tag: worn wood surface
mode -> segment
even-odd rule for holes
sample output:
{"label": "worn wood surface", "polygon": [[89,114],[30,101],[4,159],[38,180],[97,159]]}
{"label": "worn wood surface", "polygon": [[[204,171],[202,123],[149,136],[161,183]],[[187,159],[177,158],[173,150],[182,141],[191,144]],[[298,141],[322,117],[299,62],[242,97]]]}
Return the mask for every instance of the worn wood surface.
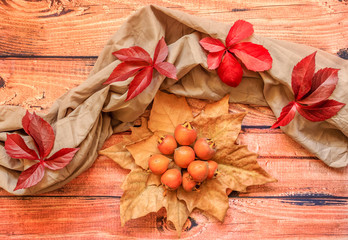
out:
{"label": "worn wood surface", "polygon": [[[310,45],[348,59],[348,0],[313,0],[309,1],[291,0],[200,1],[190,0],[181,1],[165,0],[146,1],[92,0],[29,1],[19,0],[1,0],[0,8],[0,104],[19,105],[31,110],[47,111],[55,99],[84,81],[92,68],[98,54],[108,39],[133,12],[150,3],[178,9],[199,16],[231,23],[237,19],[245,19],[254,24],[256,33],[269,37]],[[258,152],[260,165],[280,181],[267,185],[250,187],[247,193],[231,193],[230,206],[224,223],[220,223],[213,218],[196,211],[190,217],[191,226],[181,237],[192,239],[348,239],[348,168],[336,169],[330,168],[277,129],[269,130],[275,119],[271,111],[265,107],[232,104],[230,110],[234,112],[247,111],[239,141],[253,151]],[[125,227],[120,226],[119,203],[122,192],[120,186],[128,171],[122,169],[110,159],[100,156],[92,167],[61,189],[38,196],[15,197],[0,189],[0,239],[155,239],[172,239],[177,237],[171,225],[165,221],[165,210],[126,223]],[[190,105],[197,111],[204,106],[205,101],[189,100]],[[120,141],[122,134],[112,136],[105,144],[104,148]]]}

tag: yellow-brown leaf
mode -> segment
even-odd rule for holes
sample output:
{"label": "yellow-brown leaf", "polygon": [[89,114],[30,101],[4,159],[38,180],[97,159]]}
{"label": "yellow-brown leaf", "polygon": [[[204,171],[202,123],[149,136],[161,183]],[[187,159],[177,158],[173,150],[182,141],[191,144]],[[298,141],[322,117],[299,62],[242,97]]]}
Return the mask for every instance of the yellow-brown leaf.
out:
{"label": "yellow-brown leaf", "polygon": [[132,133],[129,135],[127,135],[123,136],[124,140],[125,140],[125,144],[129,144],[137,142],[148,138],[154,134],[148,129],[148,123],[146,119],[142,117],[141,120],[142,123],[140,127],[132,127],[130,128]]}
{"label": "yellow-brown leaf", "polygon": [[177,197],[180,199],[185,201],[188,209],[191,211],[195,208],[198,208],[217,218],[218,220],[223,221],[227,210],[229,206],[229,203],[224,186],[220,183],[219,179],[214,179],[203,182],[199,189],[199,192],[187,192],[182,188],[178,189]]}
{"label": "yellow-brown leaf", "polygon": [[229,148],[224,150],[223,153],[215,156],[214,160],[219,163],[218,167],[220,174],[218,178],[223,185],[227,188],[232,190],[245,192],[248,186],[256,185],[260,185],[271,182],[275,182],[276,180],[260,167],[257,161],[257,154],[253,153],[248,150],[246,146],[234,145]]}
{"label": "yellow-brown leaf", "polygon": [[205,106],[204,110],[205,111],[201,113],[204,114],[207,116],[213,116],[215,117],[226,114],[229,112],[229,95],[227,95],[220,100],[216,102],[210,103]]}
{"label": "yellow-brown leaf", "polygon": [[129,151],[125,148],[125,146],[123,142],[114,145],[110,147],[103,150],[99,151],[99,154],[106,156],[113,160],[123,168],[132,170],[138,168],[138,167],[135,163],[133,158]]}
{"label": "yellow-brown leaf", "polygon": [[177,192],[175,191],[168,191],[166,195],[164,204],[167,212],[167,219],[173,223],[176,229],[177,233],[180,238],[182,230],[182,229],[187,219],[191,212],[192,211],[189,211],[185,203],[177,198]]}
{"label": "yellow-brown leaf", "polygon": [[161,184],[161,175],[157,175],[152,173],[150,173],[147,180],[147,186],[151,185],[160,186]]}
{"label": "yellow-brown leaf", "polygon": [[198,138],[203,137],[211,139],[215,142],[217,151],[228,147],[232,144],[234,144],[240,132],[241,128],[241,124],[243,119],[246,114],[244,113],[240,113],[236,114],[226,114],[215,116],[208,116],[203,114],[196,117],[192,123],[192,127],[193,125],[197,131]]}
{"label": "yellow-brown leaf", "polygon": [[146,170],[148,169],[148,160],[152,155],[156,154],[160,154],[160,150],[159,152],[157,145],[158,137],[157,135],[152,135],[152,136],[144,140],[126,146],[127,149],[131,154],[135,160],[135,163],[139,166]]}
{"label": "yellow-brown leaf", "polygon": [[163,206],[164,200],[163,194],[164,190],[162,186],[146,186],[146,183],[149,173],[140,169],[134,170],[130,173],[128,175],[122,187],[125,191],[121,198],[120,207],[120,214],[122,227],[128,220],[141,217],[146,215],[151,212],[156,212],[160,210]]}
{"label": "yellow-brown leaf", "polygon": [[157,132],[155,131],[166,133],[173,134],[175,129],[177,125],[184,123],[186,121],[192,121],[193,117],[192,112],[185,98],[186,97],[178,97],[172,94],[168,94],[158,91],[155,97],[150,115],[149,124],[148,122],[149,128],[152,132]]}

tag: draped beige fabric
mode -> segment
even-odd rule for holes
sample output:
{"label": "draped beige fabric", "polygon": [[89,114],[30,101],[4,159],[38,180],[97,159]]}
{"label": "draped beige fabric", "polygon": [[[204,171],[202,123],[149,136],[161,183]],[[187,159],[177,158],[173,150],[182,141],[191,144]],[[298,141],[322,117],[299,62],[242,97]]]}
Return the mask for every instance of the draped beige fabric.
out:
{"label": "draped beige fabric", "polygon": [[[203,99],[217,100],[230,93],[230,102],[234,102],[269,106],[278,118],[283,106],[293,99],[291,87],[291,73],[294,65],[306,56],[317,50],[316,70],[326,67],[339,68],[339,82],[331,98],[348,104],[348,61],[311,47],[254,35],[248,40],[261,45],[268,49],[273,59],[273,66],[271,70],[261,73],[245,71],[242,83],[236,88],[229,87],[220,81],[215,71],[208,70],[206,55],[199,44],[199,40],[209,35],[224,41],[231,25],[189,15],[182,12],[155,6],[147,6],[131,16],[106,44],[87,80],[58,99],[44,118],[52,124],[56,134],[56,140],[52,153],[64,147],[80,147],[79,151],[68,166],[58,171],[51,171],[47,169],[43,180],[35,186],[28,189],[13,192],[20,172],[28,168],[33,163],[27,160],[12,159],[5,153],[4,144],[6,133],[18,132],[23,134],[21,120],[25,113],[24,109],[12,106],[0,106],[0,187],[11,193],[22,195],[42,193],[56,189],[67,183],[91,166],[97,157],[97,153],[105,141],[112,133],[127,130],[134,120],[140,116],[151,102],[159,89],[179,95]],[[120,62],[111,53],[117,50],[135,45],[140,46],[153,55],[156,44],[163,35],[169,47],[169,55],[167,60],[176,66],[179,80],[167,79],[155,72],[151,85],[134,99],[125,102],[127,87],[131,80],[115,83],[109,86],[102,84]],[[322,160],[331,167],[342,167],[348,164],[348,107],[344,107],[335,117],[326,121],[316,123],[308,121],[298,114],[290,124],[281,129],[287,134]]]}

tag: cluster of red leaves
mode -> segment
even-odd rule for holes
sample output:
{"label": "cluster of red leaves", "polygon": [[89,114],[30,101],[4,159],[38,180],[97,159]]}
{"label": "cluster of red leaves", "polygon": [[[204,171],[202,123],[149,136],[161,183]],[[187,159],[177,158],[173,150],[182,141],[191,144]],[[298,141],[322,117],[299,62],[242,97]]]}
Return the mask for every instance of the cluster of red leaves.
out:
{"label": "cluster of red leaves", "polygon": [[170,78],[177,79],[176,74],[176,69],[174,65],[170,63],[164,61],[168,54],[168,48],[165,42],[163,36],[159,41],[155,49],[154,57],[152,61],[150,54],[142,48],[137,46],[126,48],[113,52],[113,55],[123,62],[118,65],[113,71],[107,80],[103,84],[110,84],[114,82],[124,81],[131,77],[136,75],[130,84],[126,100],[127,101],[133,98],[142,92],[151,83],[153,75],[153,70],[155,69],[161,74],[166,76]]}
{"label": "cluster of red leaves", "polygon": [[321,69],[315,73],[315,58],[316,52],[315,52],[301,60],[294,68],[292,74],[292,89],[294,94],[295,100],[291,102],[283,108],[277,122],[271,127],[274,128],[287,125],[294,117],[297,111],[304,117],[309,120],[314,122],[327,120],[337,114],[337,112],[346,104],[333,100],[328,100],[335,89],[338,81],[338,73],[339,69],[329,68],[325,68]]}
{"label": "cluster of red leaves", "polygon": [[260,45],[249,42],[239,42],[251,36],[254,31],[251,23],[238,19],[230,29],[225,41],[226,45],[222,43],[219,39],[208,37],[202,39],[200,43],[203,48],[208,51],[207,62],[209,69],[217,69],[217,72],[221,80],[226,84],[232,87],[237,87],[241,82],[243,74],[243,70],[241,65],[235,57],[237,57],[245,66],[248,70],[257,71],[262,71],[269,70],[272,66],[272,58],[267,49]]}
{"label": "cluster of red leaves", "polygon": [[5,149],[8,155],[13,158],[32,160],[38,160],[39,161],[20,174],[17,184],[14,190],[28,188],[35,185],[43,179],[45,167],[52,170],[58,170],[63,168],[71,161],[75,154],[80,149],[76,148],[63,148],[48,158],[47,157],[50,153],[53,147],[55,139],[54,132],[50,124],[35,114],[31,114],[27,111],[25,116],[23,117],[22,122],[23,128],[28,135],[32,137],[35,145],[35,150],[29,148],[22,137],[18,134],[7,134],[7,139],[5,142]]}

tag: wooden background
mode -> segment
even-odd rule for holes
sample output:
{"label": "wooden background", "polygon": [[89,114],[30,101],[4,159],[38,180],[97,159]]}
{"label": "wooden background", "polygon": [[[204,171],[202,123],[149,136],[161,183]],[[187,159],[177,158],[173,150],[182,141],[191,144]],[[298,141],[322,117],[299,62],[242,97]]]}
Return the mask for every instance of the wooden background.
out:
{"label": "wooden background", "polygon": [[[215,0],[136,0],[132,1],[112,0],[57,0],[51,1],[29,0],[0,0],[0,104],[19,105],[31,110],[46,111],[57,98],[86,79],[99,53],[108,39],[133,12],[148,4],[155,4],[184,11],[195,15],[233,24],[236,19],[244,19],[254,24],[255,32],[264,36],[291,41],[313,46],[348,60],[348,0],[282,0],[278,1],[258,0],[219,1]],[[181,236],[185,239],[348,239],[348,168],[336,169],[330,168],[282,133],[279,129],[269,130],[275,119],[269,108],[232,104],[231,111],[248,110],[239,141],[260,154],[258,161],[270,174],[277,178],[280,182],[252,188],[245,194],[231,193],[230,198],[230,208],[224,223],[196,211],[191,215],[188,230]],[[122,193],[120,186],[127,173],[111,160],[100,156],[93,167],[59,190],[38,196],[15,197],[0,189],[0,239],[135,239],[172,239],[177,237],[171,225],[166,223],[164,210],[127,223],[125,227],[120,227],[119,204]],[[121,136],[115,135],[105,143],[105,147],[119,141]],[[205,102],[190,101],[193,107],[200,108]]]}

